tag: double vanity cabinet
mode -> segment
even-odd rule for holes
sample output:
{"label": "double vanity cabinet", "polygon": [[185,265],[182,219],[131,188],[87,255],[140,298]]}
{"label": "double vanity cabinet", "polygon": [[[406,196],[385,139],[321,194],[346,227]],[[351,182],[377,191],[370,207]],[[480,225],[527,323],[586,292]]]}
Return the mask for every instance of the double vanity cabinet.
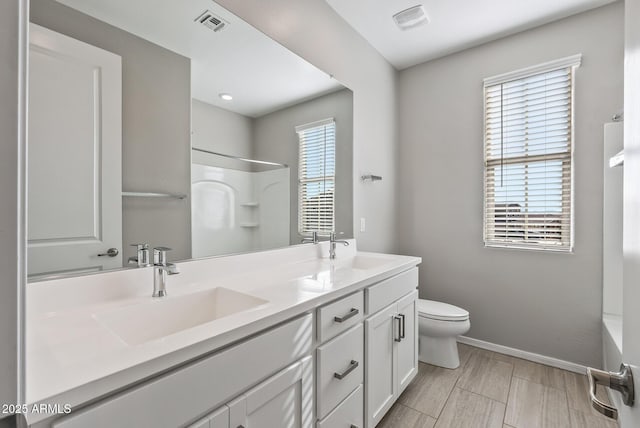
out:
{"label": "double vanity cabinet", "polygon": [[117,427],[263,428],[285,427],[352,428],[375,427],[418,371],[417,299],[418,271],[416,265],[420,260],[412,258],[415,262],[375,276],[373,281],[362,280],[342,290],[326,293],[322,301],[270,327],[257,331],[251,335],[122,389],[75,410],[71,414],[53,417],[34,425],[60,428]]}

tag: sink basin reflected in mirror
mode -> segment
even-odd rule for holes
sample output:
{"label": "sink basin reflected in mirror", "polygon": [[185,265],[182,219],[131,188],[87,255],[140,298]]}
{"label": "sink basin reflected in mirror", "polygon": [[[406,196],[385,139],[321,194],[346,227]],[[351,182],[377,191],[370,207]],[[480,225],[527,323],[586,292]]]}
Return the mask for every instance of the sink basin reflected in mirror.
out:
{"label": "sink basin reflected in mirror", "polygon": [[[378,268],[388,264],[390,260],[383,257],[377,257],[357,255],[354,257],[343,259],[338,258],[334,260],[323,259],[322,261],[307,265],[307,271],[306,276],[312,279],[317,280],[331,278],[335,278],[332,275],[344,275],[349,273],[349,271],[365,271]],[[330,273],[331,275],[325,275]]]}
{"label": "sink basin reflected in mirror", "polygon": [[150,300],[150,302],[131,306],[109,312],[93,315],[97,320],[129,345],[137,345],[173,334],[193,327],[260,306],[269,301],[222,287],[175,297],[170,295],[164,298]]}
{"label": "sink basin reflected in mirror", "polygon": [[378,257],[371,257],[358,255],[348,260],[344,265],[340,267],[362,270],[367,270],[377,268],[384,265],[389,263],[389,259]]}

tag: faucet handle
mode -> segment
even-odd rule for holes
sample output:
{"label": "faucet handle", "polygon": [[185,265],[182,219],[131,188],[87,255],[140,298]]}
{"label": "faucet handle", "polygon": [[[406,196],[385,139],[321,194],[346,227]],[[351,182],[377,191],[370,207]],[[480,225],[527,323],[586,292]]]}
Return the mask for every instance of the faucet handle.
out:
{"label": "faucet handle", "polygon": [[139,267],[143,267],[150,266],[149,257],[149,244],[145,243],[138,243],[134,244],[130,244],[130,246],[136,247],[136,257],[129,257],[129,263],[135,264]]}
{"label": "faucet handle", "polygon": [[348,246],[349,244],[350,243],[346,240],[338,240],[336,239],[336,235],[344,235],[344,232],[340,232],[336,233],[337,232],[331,232],[330,235],[330,242],[333,243],[341,243],[345,246]]}
{"label": "faucet handle", "polygon": [[319,241],[318,237],[318,233],[317,231],[313,231],[311,232],[310,233],[310,237],[309,235],[305,236],[303,235],[302,243],[305,243],[310,242],[314,244],[317,244]]}
{"label": "faucet handle", "polygon": [[165,247],[156,247],[153,249],[153,253],[154,265],[166,265],[167,261],[167,255],[166,253],[171,250],[171,248]]}

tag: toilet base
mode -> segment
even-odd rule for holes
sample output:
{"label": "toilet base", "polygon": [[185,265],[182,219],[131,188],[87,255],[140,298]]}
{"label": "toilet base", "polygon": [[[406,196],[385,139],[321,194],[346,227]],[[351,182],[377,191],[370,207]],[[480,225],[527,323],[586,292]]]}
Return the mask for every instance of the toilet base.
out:
{"label": "toilet base", "polygon": [[459,367],[460,363],[458,352],[456,337],[437,337],[419,336],[419,360],[425,363],[449,369],[455,369]]}

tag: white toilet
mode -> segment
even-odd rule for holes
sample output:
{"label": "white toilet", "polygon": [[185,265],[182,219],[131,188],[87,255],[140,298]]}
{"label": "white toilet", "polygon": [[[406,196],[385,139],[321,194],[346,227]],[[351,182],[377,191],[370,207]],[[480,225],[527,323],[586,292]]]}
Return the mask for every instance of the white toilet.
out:
{"label": "white toilet", "polygon": [[458,335],[466,333],[470,328],[469,312],[456,306],[431,300],[419,299],[417,303],[419,326],[419,360],[425,363],[451,369],[457,368],[460,364],[456,339]]}

